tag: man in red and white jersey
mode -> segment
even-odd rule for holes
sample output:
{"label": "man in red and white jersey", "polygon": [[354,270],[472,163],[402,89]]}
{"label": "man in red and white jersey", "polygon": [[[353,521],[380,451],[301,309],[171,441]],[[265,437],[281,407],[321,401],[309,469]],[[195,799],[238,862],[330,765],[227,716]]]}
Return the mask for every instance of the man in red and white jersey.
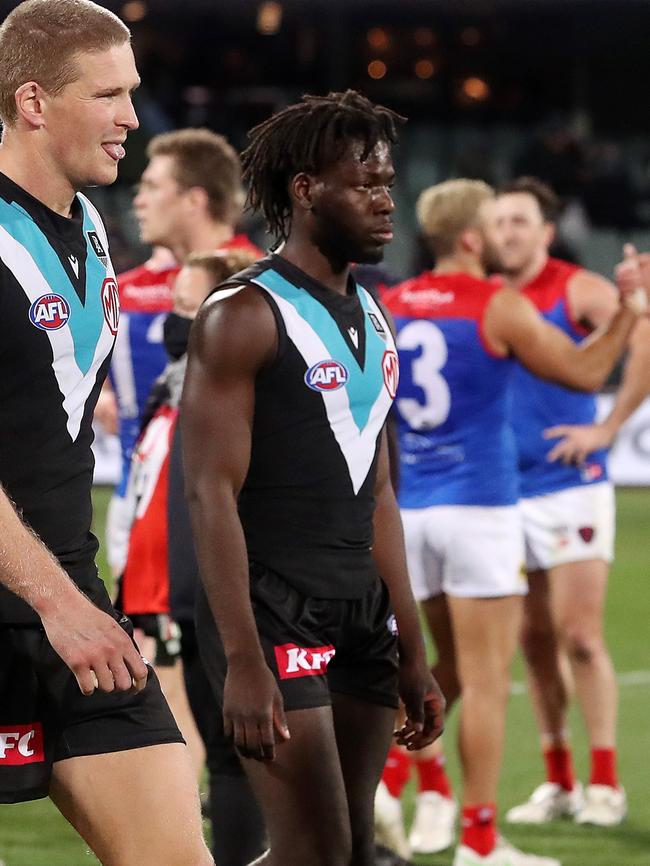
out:
{"label": "man in red and white jersey", "polygon": [[[578,822],[605,826],[621,823],[626,813],[626,795],[618,781],[616,763],[617,690],[614,670],[603,634],[603,616],[608,573],[614,546],[614,493],[607,476],[606,453],[620,427],[650,390],[650,322],[641,318],[630,337],[628,362],[613,410],[602,423],[596,423],[595,395],[544,382],[518,365],[513,381],[513,425],[519,453],[519,469],[530,591],[525,604],[523,644],[546,767],[546,779],[527,802],[510,810],[506,818],[513,822],[540,823],[568,814]],[[520,178],[502,189],[494,206],[491,236],[502,262],[505,282],[533,302],[544,318],[558,326],[576,343],[611,321],[619,306],[617,289],[601,276],[549,256],[559,202],[550,188],[533,178]],[[574,775],[567,729],[568,690],[561,661],[567,658],[591,746],[591,775],[584,794]]]}

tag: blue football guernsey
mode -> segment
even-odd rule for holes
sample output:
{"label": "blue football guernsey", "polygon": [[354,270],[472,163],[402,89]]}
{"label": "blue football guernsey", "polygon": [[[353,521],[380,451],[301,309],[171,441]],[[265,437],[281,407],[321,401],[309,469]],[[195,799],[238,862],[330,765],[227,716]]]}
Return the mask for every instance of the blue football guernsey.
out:
{"label": "blue football guernsey", "polygon": [[509,420],[509,388],[513,366],[509,359],[493,354],[482,338],[482,321],[486,307],[496,287],[490,283],[464,274],[437,275],[427,272],[394,288],[385,295],[385,302],[395,321],[401,376],[395,404],[400,445],[400,507],[408,509],[444,505],[502,506],[515,504],[518,497],[515,443]]}
{"label": "blue football guernsey", "polygon": [[[522,497],[537,496],[572,487],[607,480],[606,450],[602,449],[591,454],[585,464],[579,466],[547,461],[547,454],[558,440],[544,439],[543,432],[546,428],[562,424],[591,424],[596,419],[596,402],[594,394],[571,390],[538,378],[517,363],[513,383],[512,421],[518,447],[521,490]],[[550,258],[540,274],[522,290],[546,319],[562,330],[577,344],[588,335],[588,331],[572,319],[567,298],[567,284],[579,268],[569,263]]]}

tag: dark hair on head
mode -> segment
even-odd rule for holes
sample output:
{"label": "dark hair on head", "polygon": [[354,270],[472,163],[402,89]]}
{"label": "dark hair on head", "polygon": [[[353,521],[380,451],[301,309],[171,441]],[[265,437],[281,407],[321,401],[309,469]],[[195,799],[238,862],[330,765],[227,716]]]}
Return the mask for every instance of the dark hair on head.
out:
{"label": "dark hair on head", "polygon": [[326,96],[305,95],[299,103],[287,107],[252,129],[248,135],[250,143],[242,155],[243,178],[250,184],[248,200],[251,208],[264,214],[269,231],[280,241],[286,240],[290,228],[292,207],[288,183],[299,173],[317,174],[339,160],[353,141],[363,141],[364,148],[361,158],[365,159],[378,142],[383,141],[393,145],[397,140],[397,127],[406,120],[389,109],[372,103],[364,96],[353,90],[342,93],[331,92]]}
{"label": "dark hair on head", "polygon": [[536,199],[545,222],[553,223],[557,221],[561,211],[561,203],[559,198],[550,186],[539,179],[531,176],[522,176],[511,181],[498,188],[496,196],[518,193],[528,194]]}

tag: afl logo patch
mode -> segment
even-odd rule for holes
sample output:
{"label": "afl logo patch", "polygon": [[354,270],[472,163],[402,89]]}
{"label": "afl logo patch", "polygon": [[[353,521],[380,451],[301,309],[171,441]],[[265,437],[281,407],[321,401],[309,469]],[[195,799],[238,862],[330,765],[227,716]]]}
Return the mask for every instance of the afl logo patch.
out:
{"label": "afl logo patch", "polygon": [[52,293],[41,296],[32,303],[29,312],[29,316],[33,325],[43,330],[58,330],[67,324],[70,317],[70,307],[66,299],[58,294]]}
{"label": "afl logo patch", "polygon": [[382,367],[384,382],[391,399],[395,399],[399,378],[399,363],[397,354],[391,350],[385,350],[382,360]]}
{"label": "afl logo patch", "polygon": [[114,278],[110,277],[104,280],[101,291],[101,297],[105,320],[113,336],[116,336],[118,327],[120,307],[119,306],[119,296],[117,283]]}
{"label": "afl logo patch", "polygon": [[304,381],[312,390],[324,392],[337,390],[347,384],[349,374],[345,366],[339,362],[332,359],[328,359],[317,363],[310,367],[305,374]]}

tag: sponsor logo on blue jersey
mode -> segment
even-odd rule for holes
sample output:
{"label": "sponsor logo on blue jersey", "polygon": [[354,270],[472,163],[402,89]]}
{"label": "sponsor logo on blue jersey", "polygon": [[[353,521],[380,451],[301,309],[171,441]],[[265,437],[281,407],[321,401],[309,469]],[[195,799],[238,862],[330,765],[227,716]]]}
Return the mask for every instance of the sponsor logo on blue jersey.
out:
{"label": "sponsor logo on blue jersey", "polygon": [[58,330],[67,324],[70,317],[70,307],[66,299],[59,294],[51,293],[43,295],[34,301],[31,306],[29,312],[30,319],[33,325],[43,330]]}
{"label": "sponsor logo on blue jersey", "polygon": [[304,380],[310,389],[317,391],[332,391],[337,390],[347,384],[349,376],[348,371],[342,363],[332,359],[327,359],[311,366],[305,374]]}

